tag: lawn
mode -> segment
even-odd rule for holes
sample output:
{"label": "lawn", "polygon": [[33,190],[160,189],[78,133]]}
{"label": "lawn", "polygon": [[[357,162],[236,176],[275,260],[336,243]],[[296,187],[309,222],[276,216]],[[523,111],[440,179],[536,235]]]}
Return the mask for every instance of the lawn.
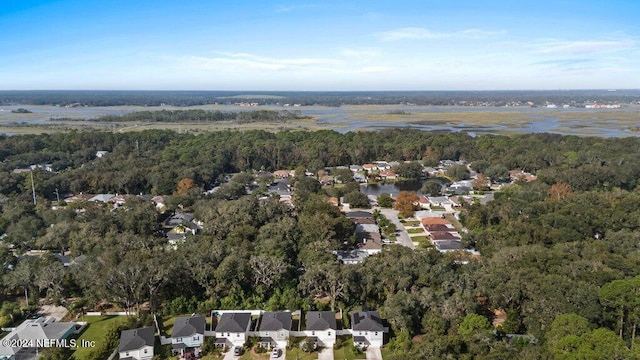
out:
{"label": "lawn", "polygon": [[287,349],[285,359],[288,360],[307,360],[318,359],[318,354],[317,352],[307,353],[301,350],[299,346],[295,346],[290,349]]}
{"label": "lawn", "polygon": [[428,240],[428,237],[426,236],[412,236],[414,237],[410,237],[411,241],[415,241],[424,242]]}
{"label": "lawn", "polygon": [[405,226],[415,226],[420,224],[420,222],[416,220],[406,220],[404,223]]}
{"label": "lawn", "polygon": [[353,348],[349,343],[345,343],[342,347],[338,349],[334,349],[334,359],[343,359],[347,360],[362,359],[366,359],[366,354],[364,353],[357,354],[355,353]]}
{"label": "lawn", "polygon": [[409,228],[411,229],[406,229],[407,233],[412,234],[424,233],[424,230],[421,228]]}
{"label": "lawn", "polygon": [[270,359],[270,352],[260,353],[262,354],[255,353],[253,350],[249,350],[244,353],[239,359],[244,360],[266,360]]}
{"label": "lawn", "polygon": [[[78,339],[77,343],[81,343],[81,340],[95,341],[96,347],[100,345],[105,339],[105,333],[118,323],[127,321],[127,316],[85,316],[79,320],[82,321],[87,321],[88,325]],[[85,359],[90,360],[89,355],[92,350],[90,347],[78,347],[73,354],[73,358],[77,360],[83,360]]]}

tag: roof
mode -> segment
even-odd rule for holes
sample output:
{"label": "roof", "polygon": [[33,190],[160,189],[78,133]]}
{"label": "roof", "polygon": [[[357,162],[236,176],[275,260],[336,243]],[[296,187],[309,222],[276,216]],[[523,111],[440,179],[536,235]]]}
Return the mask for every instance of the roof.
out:
{"label": "roof", "polygon": [[91,201],[106,202],[115,196],[112,194],[98,194],[88,200]]}
{"label": "roof", "polygon": [[451,224],[448,220],[438,217],[425,217],[427,218],[423,218],[421,221],[423,225],[431,225],[440,224],[444,225]]}
{"label": "roof", "polygon": [[262,319],[259,330],[262,331],[271,331],[284,329],[287,330],[291,330],[292,321],[292,317],[290,312],[267,312],[263,314]]}
{"label": "roof", "polygon": [[434,244],[437,250],[441,251],[445,251],[462,250],[462,245],[461,241],[457,240],[443,240],[439,241],[434,241]]}
{"label": "roof", "polygon": [[190,336],[196,334],[204,334],[205,330],[205,318],[202,316],[195,317],[177,317],[173,327],[172,336],[173,338]]}
{"label": "roof", "polygon": [[247,329],[251,321],[251,313],[224,313],[221,315],[215,330],[217,332],[231,332],[244,333]]}
{"label": "roof", "polygon": [[373,217],[372,213],[364,211],[354,211],[346,213],[346,216],[349,218],[373,218]]}
{"label": "roof", "polygon": [[[56,322],[53,317],[41,317],[39,318],[26,320],[4,337],[5,340],[29,339],[27,340],[63,339],[70,335],[71,330],[75,329],[77,324],[72,322]],[[13,355],[20,349],[2,345],[0,345],[0,355]]]}
{"label": "roof", "polygon": [[311,311],[306,313],[306,330],[325,330],[330,329],[337,330],[337,324],[336,320],[335,313],[330,311]]}
{"label": "roof", "polygon": [[458,235],[457,237],[453,232],[447,231],[432,231],[431,230],[430,235],[433,241],[440,240],[459,240],[462,238]]}
{"label": "roof", "polygon": [[355,232],[358,233],[376,233],[380,231],[380,228],[375,224],[358,223],[355,228]]}
{"label": "roof", "polygon": [[429,231],[430,232],[440,232],[444,231],[447,232],[451,231],[455,231],[455,227],[451,225],[447,224],[425,224],[424,226],[425,230]]}
{"label": "roof", "polygon": [[364,331],[388,331],[388,328],[383,327],[382,320],[378,312],[376,311],[360,311],[350,313],[351,317],[351,326],[353,330]]}
{"label": "roof", "polygon": [[129,351],[141,349],[142,347],[149,346],[153,347],[155,342],[155,329],[152,325],[148,327],[140,328],[122,331],[120,339],[120,344],[118,348],[119,352]]}
{"label": "roof", "polygon": [[335,252],[339,261],[343,263],[358,263],[364,261],[369,255],[368,251],[361,250],[355,249],[357,250],[353,250],[347,251],[339,250]]}

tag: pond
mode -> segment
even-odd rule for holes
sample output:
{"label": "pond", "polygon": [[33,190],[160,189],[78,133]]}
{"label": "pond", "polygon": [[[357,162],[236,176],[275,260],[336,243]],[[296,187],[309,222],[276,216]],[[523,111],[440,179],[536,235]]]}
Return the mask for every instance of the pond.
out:
{"label": "pond", "polygon": [[446,184],[445,180],[439,179],[430,179],[426,180],[400,181],[392,183],[378,184],[365,184],[361,185],[360,190],[363,194],[369,195],[378,196],[383,193],[387,193],[391,195],[398,195],[402,191],[407,191],[416,192],[420,195],[423,195],[420,191],[423,185],[427,181],[434,181],[438,182],[442,185]]}

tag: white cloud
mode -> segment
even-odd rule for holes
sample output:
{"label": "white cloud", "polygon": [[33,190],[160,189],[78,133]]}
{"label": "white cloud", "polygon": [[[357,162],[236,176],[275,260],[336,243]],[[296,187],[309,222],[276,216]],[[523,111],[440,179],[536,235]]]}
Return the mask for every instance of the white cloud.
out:
{"label": "white cloud", "polygon": [[359,49],[343,48],[341,51],[341,55],[345,57],[354,58],[369,58],[376,57],[381,55],[381,51],[378,49]]}
{"label": "white cloud", "polygon": [[623,50],[634,49],[634,41],[630,40],[622,40],[620,41],[553,41],[546,43],[540,44],[538,52],[542,54],[553,54],[576,55],[596,54],[614,52]]}
{"label": "white cloud", "polygon": [[208,70],[240,71],[253,70],[271,70],[275,71],[282,70],[290,70],[308,68],[319,68],[317,67],[328,68],[340,64],[338,60],[323,58],[276,58],[260,56],[246,53],[218,53],[222,56],[215,57],[189,56],[185,58],[190,67]]}
{"label": "white cloud", "polygon": [[364,73],[379,73],[388,72],[392,70],[392,68],[391,67],[383,66],[366,66],[359,69],[359,72]]}
{"label": "white cloud", "polygon": [[469,29],[452,32],[435,32],[425,28],[417,27],[407,27],[384,32],[377,33],[376,36],[383,41],[393,41],[410,39],[419,40],[441,39],[450,38],[459,38],[476,39],[496,36],[505,33],[505,31],[494,31],[478,29]]}
{"label": "white cloud", "polygon": [[289,12],[297,10],[313,8],[315,8],[319,6],[316,4],[307,3],[305,4],[285,5],[280,5],[276,10],[276,12]]}

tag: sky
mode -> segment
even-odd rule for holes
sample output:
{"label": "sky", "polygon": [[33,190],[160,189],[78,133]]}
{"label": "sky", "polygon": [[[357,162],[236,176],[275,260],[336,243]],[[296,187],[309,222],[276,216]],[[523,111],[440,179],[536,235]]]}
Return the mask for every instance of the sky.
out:
{"label": "sky", "polygon": [[250,91],[459,90],[638,89],[640,85],[640,1],[636,0],[521,0],[445,0],[276,1],[268,0],[3,0],[0,9],[0,90],[239,90]]}

